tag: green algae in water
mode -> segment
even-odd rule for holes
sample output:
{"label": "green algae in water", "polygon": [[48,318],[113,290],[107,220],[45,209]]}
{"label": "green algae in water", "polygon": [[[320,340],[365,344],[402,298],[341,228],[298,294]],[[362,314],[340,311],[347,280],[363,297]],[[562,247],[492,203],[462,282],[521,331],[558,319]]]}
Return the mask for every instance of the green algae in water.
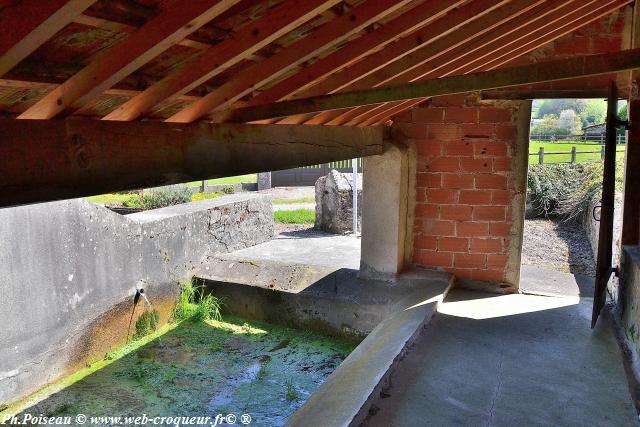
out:
{"label": "green algae in water", "polygon": [[118,354],[101,368],[25,410],[29,413],[72,417],[79,413],[98,416],[106,415],[125,416],[214,416],[220,414],[251,415],[253,425],[282,425],[307,399],[354,348],[354,342],[330,338],[318,334],[235,318],[229,318],[225,321],[183,322],[162,334],[154,334],[154,339],[134,351]]}

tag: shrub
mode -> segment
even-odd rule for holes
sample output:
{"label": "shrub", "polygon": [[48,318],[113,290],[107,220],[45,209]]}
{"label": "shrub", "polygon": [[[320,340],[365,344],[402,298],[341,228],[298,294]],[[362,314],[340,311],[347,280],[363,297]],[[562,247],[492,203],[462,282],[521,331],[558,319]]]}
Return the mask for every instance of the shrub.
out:
{"label": "shrub", "polygon": [[[591,203],[597,200],[601,197],[603,174],[603,164],[599,163],[529,165],[528,184],[528,193],[537,216],[556,216],[568,221],[579,221],[589,214]],[[616,165],[616,191],[621,190],[623,185],[624,163],[619,158]]]}
{"label": "shrub", "polygon": [[153,189],[146,193],[125,203],[126,207],[137,207],[145,209],[155,209],[178,204],[190,202],[192,195],[191,190],[185,185],[173,185],[171,186],[161,187]]}

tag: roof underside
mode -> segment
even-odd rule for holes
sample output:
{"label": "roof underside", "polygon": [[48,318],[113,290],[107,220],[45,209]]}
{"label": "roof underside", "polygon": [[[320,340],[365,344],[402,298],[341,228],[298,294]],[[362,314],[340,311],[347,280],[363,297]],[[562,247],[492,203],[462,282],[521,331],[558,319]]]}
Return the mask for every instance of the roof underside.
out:
{"label": "roof underside", "polygon": [[[618,11],[633,0],[191,0],[42,0],[0,1],[0,114],[15,118],[46,119],[79,116],[122,121],[149,119],[188,123],[203,120],[223,122],[230,109],[346,91],[350,91],[494,69],[507,66],[556,39]],[[347,125],[377,125],[420,101],[414,100],[285,118],[263,122]]]}

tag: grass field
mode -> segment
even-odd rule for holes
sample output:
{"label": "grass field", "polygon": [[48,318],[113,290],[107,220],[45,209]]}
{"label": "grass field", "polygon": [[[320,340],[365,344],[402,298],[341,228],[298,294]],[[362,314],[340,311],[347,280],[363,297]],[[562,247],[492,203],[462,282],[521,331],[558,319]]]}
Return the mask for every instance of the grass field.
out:
{"label": "grass field", "polygon": [[[600,152],[601,144],[586,144],[580,141],[572,142],[552,142],[530,141],[529,150],[529,163],[533,164],[538,162],[538,152],[540,147],[544,147],[545,154],[544,158],[544,163],[569,163],[571,160],[571,149],[575,146],[578,153],[575,160],[579,163],[593,161],[601,161],[601,156]],[[623,156],[625,145],[617,145],[618,156]],[[566,154],[546,154],[550,152],[566,152]],[[580,154],[581,151],[595,151],[595,153],[586,153]]]}
{"label": "grass field", "polygon": [[313,224],[315,221],[315,210],[309,209],[296,209],[298,210],[280,211],[275,211],[273,215],[275,222],[289,224]]}
{"label": "grass field", "polygon": [[[228,185],[242,183],[257,183],[257,174],[246,174],[248,175],[243,175],[231,177],[220,178],[207,180],[207,185]],[[190,187],[196,187],[201,185],[201,181],[194,181],[186,184]]]}
{"label": "grass field", "polygon": [[[91,196],[86,198],[87,200],[96,204],[115,206],[136,206],[136,201],[139,197],[135,194],[102,194],[104,195]],[[194,193],[192,196],[192,201],[198,201],[217,198],[226,195],[222,192],[208,192],[204,193]]]}

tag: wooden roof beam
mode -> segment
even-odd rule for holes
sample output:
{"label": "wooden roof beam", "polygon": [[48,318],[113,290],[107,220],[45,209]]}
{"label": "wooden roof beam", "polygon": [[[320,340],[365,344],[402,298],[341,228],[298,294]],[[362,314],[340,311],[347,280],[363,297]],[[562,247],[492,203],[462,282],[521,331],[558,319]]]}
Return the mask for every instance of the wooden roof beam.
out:
{"label": "wooden roof beam", "polygon": [[347,39],[371,24],[409,4],[412,0],[376,0],[365,2],[355,7],[343,15],[335,18],[320,27],[308,36],[284,48],[273,56],[244,70],[236,77],[192,104],[170,117],[167,121],[187,123],[197,120],[214,110],[225,108],[245,95],[266,83],[281,76],[299,64],[317,55],[326,49]]}
{"label": "wooden roof beam", "polygon": [[[480,64],[494,58],[501,52],[510,52],[528,40],[535,36],[539,38],[550,32],[549,28],[554,29],[560,23],[583,15],[585,10],[599,4],[601,0],[562,0],[547,3],[532,9],[529,14],[519,16],[503,24],[494,31],[498,35],[486,34],[460,47],[443,58],[439,58],[437,62],[431,62],[398,75],[385,83],[390,84],[398,84],[474,71],[472,64]],[[345,124],[356,125],[362,123],[379,114],[385,110],[396,106],[381,105],[377,106],[359,107],[330,120],[327,124]]]}
{"label": "wooden roof beam", "polygon": [[265,46],[338,3],[341,0],[311,0],[303,2],[295,0],[288,0],[269,11],[262,18],[238,31],[234,37],[209,48],[198,58],[150,87],[103,118],[105,120],[130,121],[136,119],[163,101],[175,98],[186,93],[239,62],[246,59]]}
{"label": "wooden roof beam", "polygon": [[[466,24],[473,20],[483,16],[506,3],[506,0],[491,0],[485,1],[475,0],[453,11],[448,14],[416,32],[405,37],[396,42],[389,45],[382,50],[366,57],[362,60],[347,68],[330,76],[311,87],[293,94],[290,98],[294,99],[317,96],[324,94],[334,93],[343,90],[358,80],[362,79],[393,62],[408,55],[417,50],[429,45],[445,35],[458,31]],[[291,124],[302,123],[312,117],[293,116],[279,120],[280,124]]]}
{"label": "wooden roof beam", "polygon": [[612,73],[640,68],[640,48],[611,53],[585,56],[545,62],[541,62],[529,65],[433,79],[424,81],[357,91],[332,94],[318,97],[287,101],[235,110],[231,120],[238,122],[248,122],[269,118],[355,107],[362,105],[372,105],[381,103],[476,91],[504,87],[571,79]]}
{"label": "wooden roof beam", "polygon": [[[397,76],[428,62],[435,60],[459,47],[464,46],[476,38],[492,31],[515,17],[525,14],[532,9],[546,2],[546,0],[515,0],[503,6],[492,10],[484,15],[468,17],[464,25],[454,32],[449,33],[445,37],[441,37],[410,54],[402,57],[375,72],[368,75],[364,78],[360,78],[343,87],[339,91],[356,90],[382,86]],[[329,122],[345,112],[325,112],[303,123],[309,124],[324,124]],[[281,123],[290,123],[287,119]],[[345,72],[352,73],[348,68]]]}
{"label": "wooden roof beam", "polygon": [[109,122],[87,119],[63,120],[0,120],[0,207],[78,197],[137,188],[191,181],[329,162],[382,153],[383,129],[377,128],[306,126],[212,124],[204,123],[184,125],[150,121],[142,122]]}
{"label": "wooden roof beam", "polygon": [[241,0],[193,0],[187,3],[177,2],[116,45],[103,53],[86,67],[52,91],[18,117],[20,119],[50,119],[64,111],[75,111],[170,47]]}
{"label": "wooden roof beam", "polygon": [[5,6],[0,13],[0,58],[0,78],[21,61],[70,23],[96,0],[24,0],[14,5]]}
{"label": "wooden roof beam", "polygon": [[[561,17],[552,27],[552,31],[534,37],[519,46],[506,46],[494,51],[491,59],[480,66],[470,67],[459,70],[463,73],[485,70],[494,69],[511,61],[528,52],[538,48],[583,26],[595,21],[628,4],[629,0],[611,0],[585,14],[579,10]],[[364,126],[384,122],[394,115],[418,104],[423,100],[411,100],[398,103],[392,103],[386,108],[378,110],[376,114],[359,124]],[[434,74],[424,74],[421,79],[433,78]],[[495,64],[494,57],[499,58],[499,62]]]}
{"label": "wooden roof beam", "polygon": [[283,80],[252,98],[242,106],[247,107],[286,99],[296,92],[306,89],[323,78],[342,69],[359,60],[373,51],[378,50],[387,44],[416,30],[441,17],[452,9],[466,2],[468,0],[430,0],[407,11],[400,16],[376,29],[348,43],[331,54],[304,68],[290,77]]}

